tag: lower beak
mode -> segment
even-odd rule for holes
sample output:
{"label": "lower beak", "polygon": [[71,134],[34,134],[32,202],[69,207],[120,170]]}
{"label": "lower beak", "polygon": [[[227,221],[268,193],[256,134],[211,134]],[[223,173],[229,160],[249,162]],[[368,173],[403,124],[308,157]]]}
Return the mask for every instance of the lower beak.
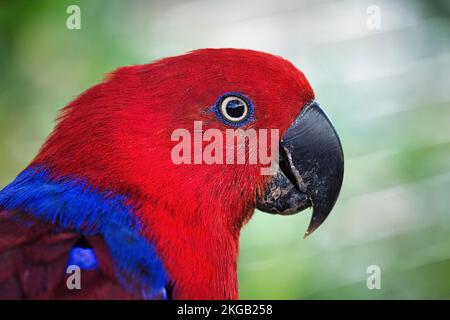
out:
{"label": "lower beak", "polygon": [[344,162],[342,147],[338,136],[331,122],[317,102],[313,101],[304,107],[299,115],[281,140],[279,151],[279,166],[277,172],[269,182],[264,192],[257,200],[257,208],[266,212],[285,215],[297,213],[309,207],[313,208],[312,218],[304,237],[312,233],[323,223],[331,211],[338,197],[343,180]]}

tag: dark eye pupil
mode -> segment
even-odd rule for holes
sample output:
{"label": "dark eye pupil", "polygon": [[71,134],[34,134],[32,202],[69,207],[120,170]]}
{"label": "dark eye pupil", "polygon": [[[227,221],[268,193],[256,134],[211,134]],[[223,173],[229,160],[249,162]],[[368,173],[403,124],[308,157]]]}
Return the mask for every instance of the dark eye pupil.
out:
{"label": "dark eye pupil", "polygon": [[233,118],[238,118],[242,116],[244,114],[245,110],[245,104],[241,101],[237,99],[227,102],[226,109],[228,115]]}

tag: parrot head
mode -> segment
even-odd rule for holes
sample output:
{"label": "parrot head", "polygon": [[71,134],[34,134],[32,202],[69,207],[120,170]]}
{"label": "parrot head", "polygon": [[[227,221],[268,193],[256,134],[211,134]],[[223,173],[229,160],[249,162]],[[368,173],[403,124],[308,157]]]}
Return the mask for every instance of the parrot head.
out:
{"label": "parrot head", "polygon": [[[307,234],[315,230],[326,218],[335,204],[343,180],[343,154],[339,138],[330,121],[315,99],[313,91],[303,73],[285,59],[265,53],[238,49],[202,49],[183,55],[163,59],[149,64],[123,67],[108,75],[106,80],[83,93],[63,110],[56,128],[32,164],[48,167],[53,174],[83,177],[96,189],[127,195],[142,223],[146,234],[155,244],[158,253],[165,263],[172,280],[176,297],[231,298],[237,297],[236,266],[239,232],[243,224],[249,220],[255,209],[275,214],[293,214],[311,206],[313,211]],[[263,162],[264,155],[278,161]],[[241,150],[245,159],[236,159]]]}

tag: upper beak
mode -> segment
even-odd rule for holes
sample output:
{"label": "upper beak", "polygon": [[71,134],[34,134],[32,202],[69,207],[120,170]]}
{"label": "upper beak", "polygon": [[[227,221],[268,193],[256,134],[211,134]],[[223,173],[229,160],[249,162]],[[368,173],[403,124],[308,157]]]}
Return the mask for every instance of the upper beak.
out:
{"label": "upper beak", "polygon": [[279,151],[279,169],[269,182],[264,192],[258,199],[256,208],[270,213],[283,214],[291,214],[296,213],[312,205],[313,211],[311,221],[305,235],[309,235],[323,223],[331,211],[339,195],[343,179],[344,163],[343,152],[340,140],[331,122],[317,102],[313,101],[304,107],[299,115],[281,140]]}

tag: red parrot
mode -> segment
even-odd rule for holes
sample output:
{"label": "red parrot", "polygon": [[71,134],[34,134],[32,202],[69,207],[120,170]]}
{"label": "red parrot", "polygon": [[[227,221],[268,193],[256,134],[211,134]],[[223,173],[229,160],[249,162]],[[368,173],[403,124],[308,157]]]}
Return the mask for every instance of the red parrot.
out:
{"label": "red parrot", "polygon": [[[312,219],[307,234],[315,230],[326,218],[337,200],[343,177],[343,154],[339,138],[329,119],[316,101],[311,87],[303,73],[287,60],[267,53],[240,49],[203,49],[167,58],[148,64],[120,68],[108,75],[103,82],[88,89],[62,110],[57,126],[31,164],[0,192],[0,298],[21,299],[238,299],[237,262],[240,230],[253,214],[255,208],[274,214],[291,214],[313,207]],[[218,161],[230,150],[229,140],[218,138],[237,132],[236,139],[232,138],[232,146],[245,151],[246,159],[264,150],[263,133],[276,132],[280,138],[268,146],[267,154],[278,160],[271,174],[261,174],[265,165],[259,161]],[[71,265],[80,269],[80,289],[68,287],[68,269]],[[250,143],[249,132],[258,132],[256,144]],[[236,143],[243,133],[247,135],[241,144]]]}

